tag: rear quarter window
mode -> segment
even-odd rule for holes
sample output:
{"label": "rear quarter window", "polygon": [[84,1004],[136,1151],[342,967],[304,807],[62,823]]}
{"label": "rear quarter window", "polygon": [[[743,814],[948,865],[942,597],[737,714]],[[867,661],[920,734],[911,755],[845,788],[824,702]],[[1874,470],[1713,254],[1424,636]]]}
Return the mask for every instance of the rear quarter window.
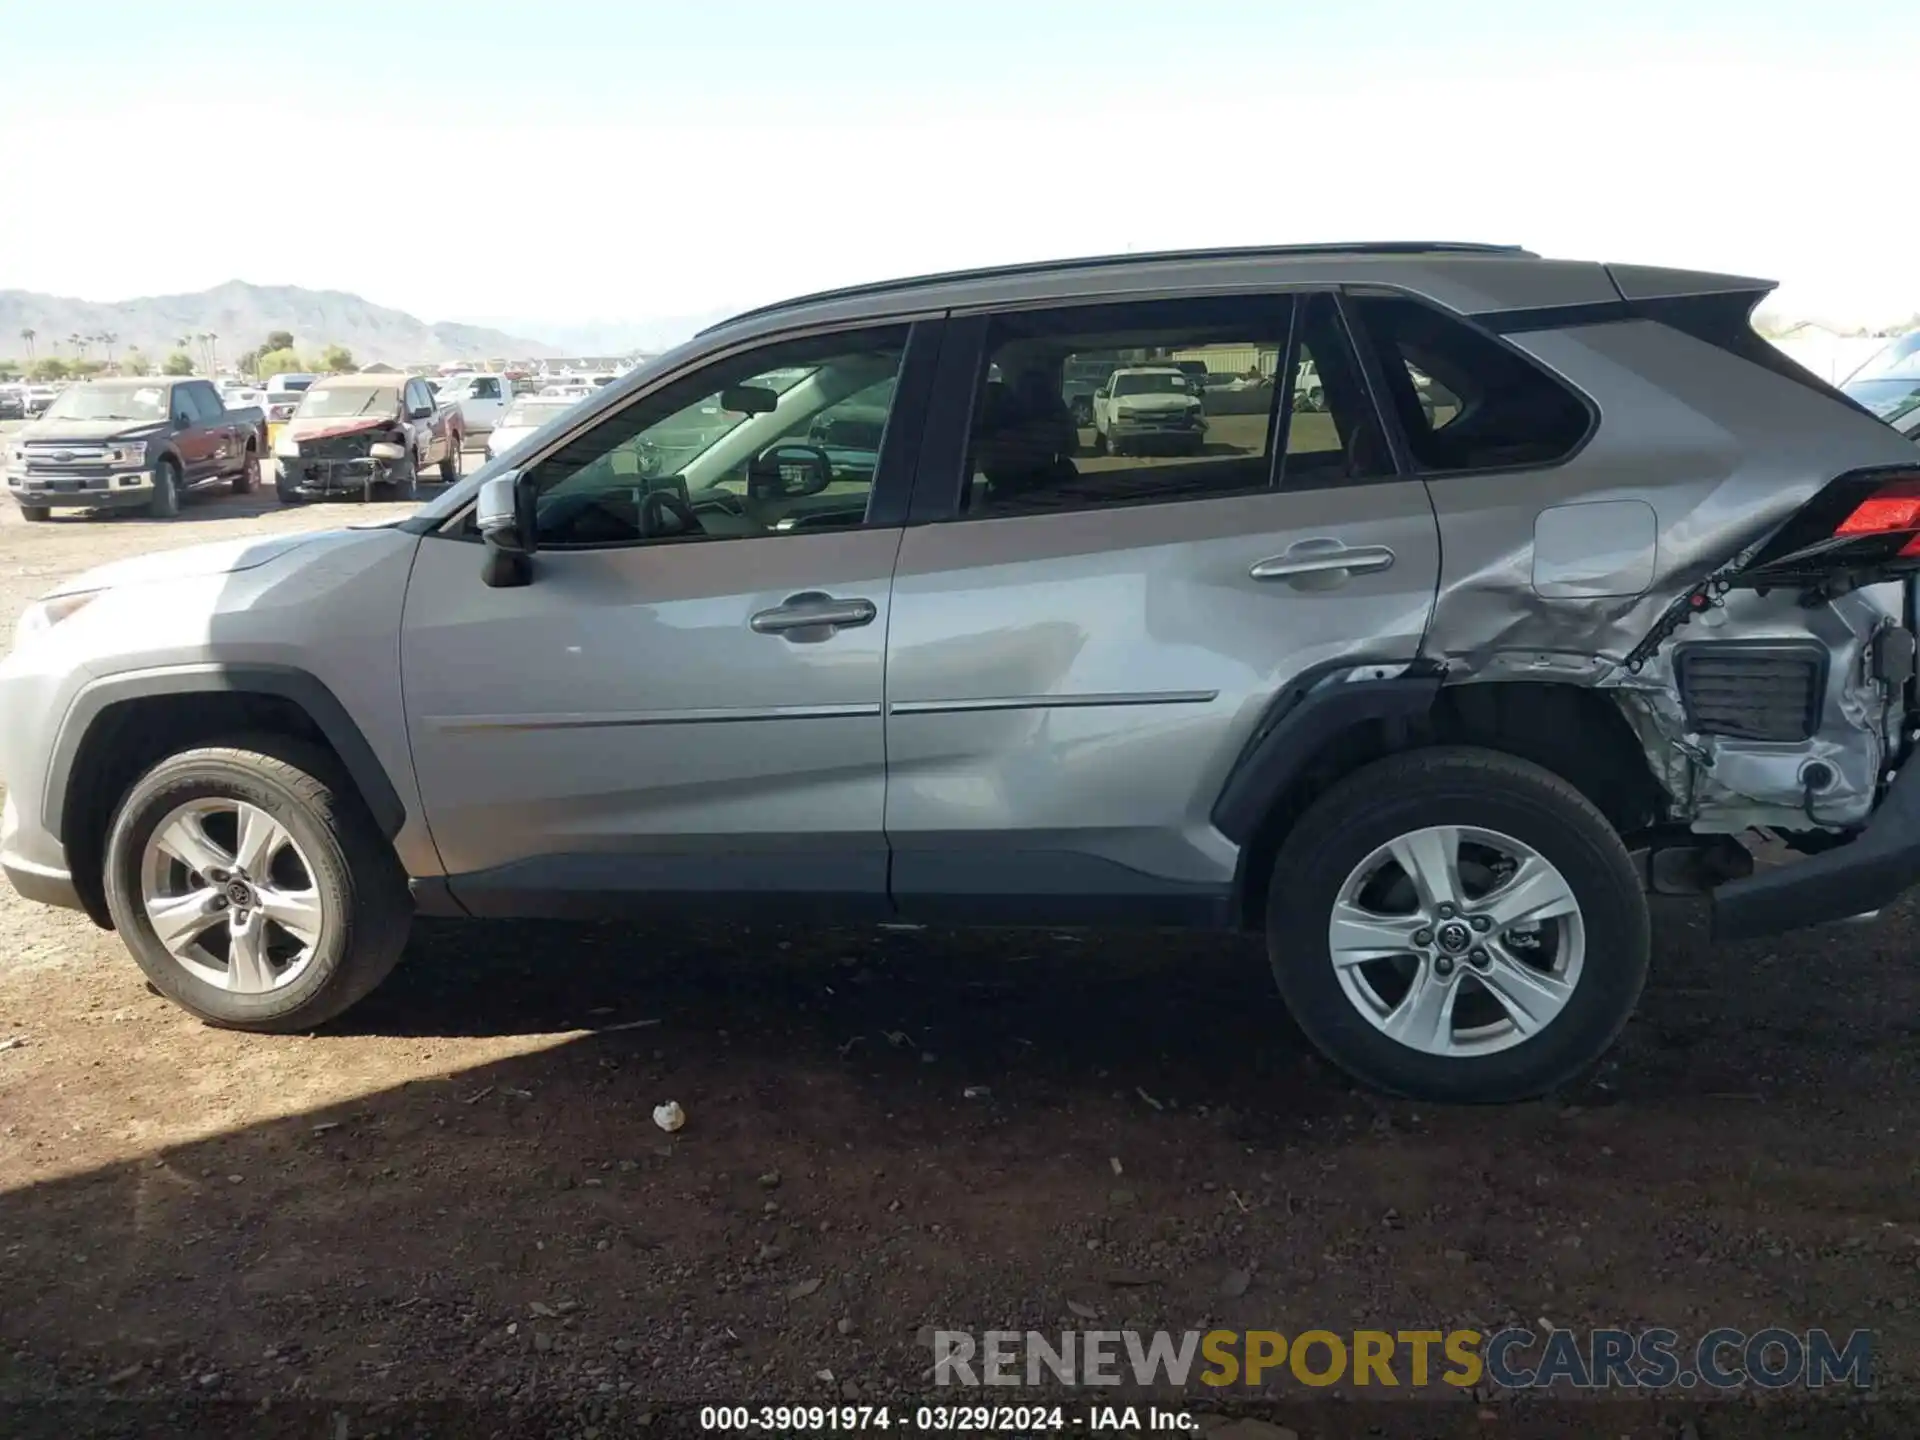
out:
{"label": "rear quarter window", "polygon": [[1347,299],[1364,345],[1372,351],[1386,392],[1384,400],[1397,419],[1416,469],[1428,474],[1548,466],[1567,459],[1582,446],[1593,425],[1593,413],[1586,401],[1559,379],[1517,351],[1471,325],[1420,302],[1397,296],[1357,296]]}

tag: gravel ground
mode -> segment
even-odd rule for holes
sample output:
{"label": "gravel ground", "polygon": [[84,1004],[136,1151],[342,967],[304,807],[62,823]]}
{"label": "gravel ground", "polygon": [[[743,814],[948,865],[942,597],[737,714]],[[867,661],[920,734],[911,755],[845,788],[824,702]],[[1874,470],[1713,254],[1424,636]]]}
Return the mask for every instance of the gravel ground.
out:
{"label": "gravel ground", "polygon": [[[1599,1075],[1552,1101],[1501,1109],[1432,1109],[1359,1094],[1305,1052],[1251,943],[1191,937],[423,923],[392,981],[339,1023],[312,1037],[252,1038],[205,1028],[151,994],[112,936],[0,890],[0,1403],[61,1400],[54,1410],[14,1409],[14,1433],[78,1433],[81,1402],[205,1433],[266,1433],[260,1401],[300,1434],[364,1434],[364,1405],[465,1399],[431,1433],[623,1433],[672,1401],[869,1402],[926,1392],[924,1328],[1499,1328],[1503,1323],[1874,1330],[1881,1405],[1794,1412],[1821,1432],[1914,1433],[1913,1414],[1883,1402],[1920,1393],[1914,911],[1762,945],[1712,946],[1696,906],[1661,901],[1662,935],[1643,1012]],[[1316,1402],[1282,1417],[1300,1434],[1774,1434],[1783,1412],[1727,1402],[1693,1410],[1587,1403],[1563,1414],[1438,1388],[1435,1405]],[[29,528],[0,506],[0,621],[63,573],[161,545],[334,523],[343,510],[226,496],[197,498],[177,521],[63,519]],[[668,1100],[689,1118],[670,1136],[650,1116]]]}

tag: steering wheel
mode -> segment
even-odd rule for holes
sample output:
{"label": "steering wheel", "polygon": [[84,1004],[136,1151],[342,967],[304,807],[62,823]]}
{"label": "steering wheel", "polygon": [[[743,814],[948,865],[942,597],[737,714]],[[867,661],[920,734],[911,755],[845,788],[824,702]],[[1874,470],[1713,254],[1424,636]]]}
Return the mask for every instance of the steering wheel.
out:
{"label": "steering wheel", "polygon": [[747,513],[741,497],[714,484],[691,497],[691,505],[696,514],[703,509],[710,509],[739,518],[745,518]]}
{"label": "steering wheel", "polygon": [[[691,506],[676,492],[669,490],[654,490],[646,493],[640,503],[638,518],[641,535],[646,538],[659,538],[672,535],[692,535],[705,533]],[[667,523],[668,516],[674,521],[670,528]]]}

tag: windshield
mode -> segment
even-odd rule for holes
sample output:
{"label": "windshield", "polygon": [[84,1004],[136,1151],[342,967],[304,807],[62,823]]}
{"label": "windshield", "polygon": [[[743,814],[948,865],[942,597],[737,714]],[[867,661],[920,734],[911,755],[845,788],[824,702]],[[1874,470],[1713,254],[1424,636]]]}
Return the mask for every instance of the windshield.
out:
{"label": "windshield", "polygon": [[390,386],[330,386],[308,389],[296,413],[299,418],[342,418],[397,411],[399,404],[399,392]]}
{"label": "windshield", "polygon": [[82,386],[68,387],[45,412],[47,419],[89,420],[164,420],[167,413],[167,389],[159,385],[134,388]]}
{"label": "windshield", "polygon": [[533,427],[544,423],[553,416],[572,408],[574,400],[562,397],[544,398],[537,397],[532,399],[515,401],[504,413],[499,423],[502,427]]}
{"label": "windshield", "polygon": [[1845,387],[1850,395],[1852,385],[1861,382],[1898,378],[1920,380],[1920,331],[1916,331],[1896,340],[1877,353],[1850,376]]}
{"label": "windshield", "polygon": [[1844,392],[1879,418],[1890,424],[1899,425],[1920,410],[1920,373],[1908,378],[1888,378],[1849,382],[1844,388]]}
{"label": "windshield", "polygon": [[1142,394],[1189,394],[1190,385],[1186,375],[1172,371],[1124,373],[1116,376],[1114,382],[1114,394],[1118,396]]}

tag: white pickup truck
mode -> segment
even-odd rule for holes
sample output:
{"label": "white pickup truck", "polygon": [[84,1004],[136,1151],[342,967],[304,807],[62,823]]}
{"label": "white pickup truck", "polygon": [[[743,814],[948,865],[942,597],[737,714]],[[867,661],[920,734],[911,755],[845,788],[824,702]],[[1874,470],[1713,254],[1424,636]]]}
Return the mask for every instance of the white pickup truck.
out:
{"label": "white pickup truck", "polygon": [[503,375],[488,373],[467,373],[449,377],[440,383],[436,397],[440,404],[457,406],[461,418],[463,434],[467,437],[482,437],[498,423],[514,396],[513,382]]}
{"label": "white pickup truck", "polygon": [[1091,399],[1097,448],[1113,456],[1161,447],[1186,454],[1199,454],[1204,450],[1207,425],[1203,402],[1194,379],[1170,362],[1116,369]]}

